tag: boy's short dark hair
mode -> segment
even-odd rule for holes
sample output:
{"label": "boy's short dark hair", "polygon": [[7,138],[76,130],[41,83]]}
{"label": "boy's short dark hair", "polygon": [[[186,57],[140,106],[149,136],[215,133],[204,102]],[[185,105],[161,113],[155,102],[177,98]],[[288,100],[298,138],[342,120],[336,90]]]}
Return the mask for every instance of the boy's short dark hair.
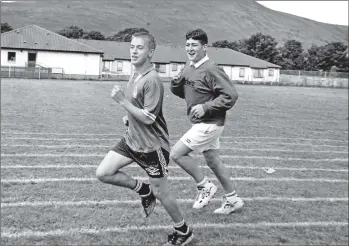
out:
{"label": "boy's short dark hair", "polygon": [[201,29],[194,29],[196,30],[191,30],[187,32],[186,36],[186,40],[192,39],[200,41],[201,44],[203,45],[208,43],[208,38],[206,32]]}
{"label": "boy's short dark hair", "polygon": [[155,50],[156,46],[156,42],[154,36],[153,37],[150,33],[146,32],[142,31],[144,32],[138,32],[133,34],[131,39],[135,37],[141,37],[147,39],[148,41],[149,48]]}

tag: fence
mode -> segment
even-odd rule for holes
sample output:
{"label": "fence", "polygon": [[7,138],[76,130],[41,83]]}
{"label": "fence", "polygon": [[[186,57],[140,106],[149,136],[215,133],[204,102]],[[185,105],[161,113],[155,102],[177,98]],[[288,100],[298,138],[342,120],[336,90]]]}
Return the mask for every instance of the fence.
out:
{"label": "fence", "polygon": [[280,76],[279,85],[301,86],[312,87],[319,87],[342,88],[348,88],[348,73],[342,72],[335,72],[329,71],[331,72],[317,71],[308,71],[286,70],[280,70]]}
{"label": "fence", "polygon": [[280,70],[280,75],[289,75],[303,77],[312,77],[331,78],[348,78],[349,74],[349,73],[345,72],[326,71],[313,71],[295,70]]}
{"label": "fence", "polygon": [[64,78],[63,68],[47,68],[39,66],[37,67],[25,67],[5,66],[1,66],[1,77],[4,78],[17,78],[38,79],[48,79],[55,78],[59,79]]}

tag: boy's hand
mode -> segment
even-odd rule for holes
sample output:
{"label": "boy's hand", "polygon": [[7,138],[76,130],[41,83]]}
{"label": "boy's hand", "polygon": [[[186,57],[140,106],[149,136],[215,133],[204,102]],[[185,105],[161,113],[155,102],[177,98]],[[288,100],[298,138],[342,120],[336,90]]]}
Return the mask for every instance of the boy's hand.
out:
{"label": "boy's hand", "polygon": [[123,101],[124,100],[126,100],[125,95],[121,88],[119,87],[121,86],[115,85],[114,86],[112,90],[111,95],[111,96],[113,99],[119,103]]}
{"label": "boy's hand", "polygon": [[200,118],[204,116],[205,112],[202,104],[198,104],[191,108],[191,112],[190,110],[191,115],[193,115],[193,117],[198,118]]}
{"label": "boy's hand", "polygon": [[128,126],[129,125],[128,118],[129,117],[125,116],[123,118],[123,122],[125,126]]}

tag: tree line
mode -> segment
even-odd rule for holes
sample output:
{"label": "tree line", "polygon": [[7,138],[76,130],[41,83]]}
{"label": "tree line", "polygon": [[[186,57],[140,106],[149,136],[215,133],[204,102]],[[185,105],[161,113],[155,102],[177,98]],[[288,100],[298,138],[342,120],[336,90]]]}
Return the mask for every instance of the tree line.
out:
{"label": "tree line", "polygon": [[312,45],[309,49],[305,50],[301,42],[296,40],[286,40],[282,46],[278,46],[278,42],[271,36],[260,33],[256,33],[249,38],[236,41],[221,40],[213,42],[212,46],[215,47],[228,48],[272,63],[280,66],[285,70],[297,70],[316,71],[320,70],[325,71],[348,71],[348,45],[341,42],[331,42],[321,46],[316,45]]}
{"label": "tree line", "polygon": [[[282,46],[271,36],[260,33],[256,33],[249,38],[236,41],[219,40],[212,43],[212,47],[228,48],[266,61],[280,66],[286,70],[297,70],[316,71],[320,70],[327,71],[349,71],[348,66],[348,45],[341,42],[331,42],[321,46],[316,45],[312,45],[309,49],[305,50],[301,42],[296,40],[286,40]],[[127,28],[107,37],[98,31],[86,31],[77,26],[68,26],[58,31],[57,33],[68,38],[79,39],[104,40],[123,42],[130,42],[132,35],[138,31],[148,32],[148,30],[141,28]],[[1,24],[1,33],[14,30],[7,22]]]}
{"label": "tree line", "polygon": [[[137,32],[150,32],[144,28],[127,28],[116,33],[116,34],[107,37],[100,32],[98,31],[86,31],[81,28],[77,26],[68,26],[56,32],[59,34],[68,38],[77,39],[81,39],[102,40],[106,40],[122,42],[130,42],[132,35]],[[6,22],[2,22],[1,25],[1,33],[6,32],[13,30],[13,28]]]}

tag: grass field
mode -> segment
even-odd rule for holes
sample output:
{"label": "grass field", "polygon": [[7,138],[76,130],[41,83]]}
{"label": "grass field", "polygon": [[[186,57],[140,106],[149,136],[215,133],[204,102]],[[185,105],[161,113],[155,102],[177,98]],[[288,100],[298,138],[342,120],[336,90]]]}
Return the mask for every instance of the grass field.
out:
{"label": "grass field", "polygon": [[[196,194],[194,181],[174,163],[170,163],[170,178],[171,190],[178,199],[188,221],[194,228],[195,238],[190,245],[348,245],[348,90],[340,89],[306,88],[238,85],[239,99],[235,107],[228,112],[227,123],[221,142],[222,161],[227,166],[239,194],[245,201],[245,209],[229,216],[214,215],[213,210],[219,206],[223,195],[221,187],[211,204],[198,212],[191,207]],[[114,82],[27,80],[1,80],[1,230],[2,245],[159,245],[166,241],[167,235],[172,229],[172,222],[159,202],[154,213],[148,220],[142,217],[138,197],[131,191],[100,183],[95,178],[95,170],[105,153],[123,136],[125,129],[122,122],[124,110],[113,101],[109,95]],[[171,95],[167,83],[164,110],[173,144],[191,125],[185,115],[185,102]],[[134,164],[124,170],[129,174],[147,181],[145,173]],[[203,172],[218,185],[213,175],[202,161]],[[267,168],[276,169],[274,173],[265,173]]]}

